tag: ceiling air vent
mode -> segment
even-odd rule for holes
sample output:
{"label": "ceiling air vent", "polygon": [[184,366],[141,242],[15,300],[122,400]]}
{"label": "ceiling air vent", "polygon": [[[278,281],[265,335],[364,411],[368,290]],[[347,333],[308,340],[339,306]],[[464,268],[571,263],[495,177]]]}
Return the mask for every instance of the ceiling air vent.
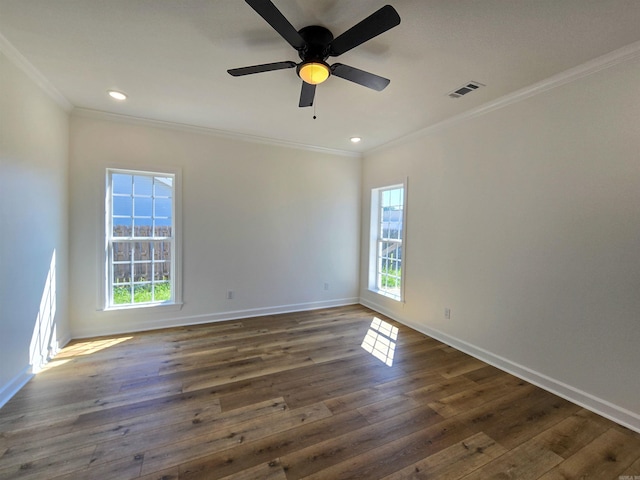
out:
{"label": "ceiling air vent", "polygon": [[461,87],[449,93],[448,96],[451,98],[459,98],[486,85],[473,81],[472,81],[467,83]]}

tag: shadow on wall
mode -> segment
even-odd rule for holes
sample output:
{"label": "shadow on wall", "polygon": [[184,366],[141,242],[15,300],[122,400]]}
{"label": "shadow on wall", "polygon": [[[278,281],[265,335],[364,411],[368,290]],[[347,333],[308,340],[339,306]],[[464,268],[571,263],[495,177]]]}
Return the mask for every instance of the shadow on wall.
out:
{"label": "shadow on wall", "polygon": [[56,326],[56,252],[54,248],[52,255],[50,265],[46,277],[39,308],[36,318],[29,349],[29,363],[32,373],[38,373],[46,363],[58,353],[59,346],[57,341]]}

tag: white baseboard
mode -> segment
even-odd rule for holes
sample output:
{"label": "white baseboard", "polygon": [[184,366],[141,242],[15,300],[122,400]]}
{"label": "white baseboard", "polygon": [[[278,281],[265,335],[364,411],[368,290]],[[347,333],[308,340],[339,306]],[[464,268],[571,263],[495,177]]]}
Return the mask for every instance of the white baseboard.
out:
{"label": "white baseboard", "polygon": [[338,299],[268,307],[230,311],[215,313],[159,319],[138,322],[128,325],[124,328],[115,327],[111,325],[99,325],[89,328],[72,328],[72,338],[76,339],[110,335],[117,335],[129,333],[175,327],[210,323],[241,319],[278,314],[306,311],[350,305],[359,304],[359,297]]}
{"label": "white baseboard", "polygon": [[30,366],[27,366],[17,375],[12,379],[5,385],[4,385],[0,391],[0,408],[2,408],[24,385],[34,376],[31,370]]}
{"label": "white baseboard", "polygon": [[369,300],[361,298],[359,303],[399,322],[417,331],[444,343],[515,376],[613,421],[630,429],[640,433],[640,414],[633,412],[567,384],[500,356],[434,329],[402,319],[385,307]]}

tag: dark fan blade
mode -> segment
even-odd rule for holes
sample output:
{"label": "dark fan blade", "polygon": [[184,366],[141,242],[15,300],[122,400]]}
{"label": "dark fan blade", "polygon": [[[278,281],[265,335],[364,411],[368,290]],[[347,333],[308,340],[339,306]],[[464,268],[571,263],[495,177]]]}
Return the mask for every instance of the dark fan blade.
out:
{"label": "dark fan blade", "polygon": [[270,0],[245,0],[248,5],[249,5],[287,41],[294,48],[298,50],[302,49],[305,45],[305,41],[290,23],[275,6]]}
{"label": "dark fan blade", "polygon": [[307,83],[303,81],[302,86],[299,104],[299,107],[309,107],[313,105],[314,97],[315,95],[316,85],[312,85]]}
{"label": "dark fan blade", "polygon": [[398,13],[392,6],[386,5],[375,12],[336,38],[330,45],[330,56],[338,56],[398,25],[401,21]]}
{"label": "dark fan blade", "polygon": [[277,70],[292,68],[296,67],[296,63],[291,61],[286,61],[282,62],[278,62],[251,66],[232,69],[227,70],[230,75],[235,76],[240,76],[270,71]]}
{"label": "dark fan blade", "polygon": [[384,89],[390,82],[390,80],[385,78],[344,64],[336,63],[331,66],[331,71],[333,75],[350,81],[375,90],[380,91]]}

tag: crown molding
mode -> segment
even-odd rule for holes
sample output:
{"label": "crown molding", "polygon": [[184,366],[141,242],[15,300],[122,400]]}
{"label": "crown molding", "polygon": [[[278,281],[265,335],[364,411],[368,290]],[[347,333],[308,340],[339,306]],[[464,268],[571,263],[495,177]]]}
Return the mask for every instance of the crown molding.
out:
{"label": "crown molding", "polygon": [[640,41],[613,51],[526,87],[442,121],[396,139],[365,152],[364,156],[375,153],[422,138],[470,119],[484,115],[488,113],[522,101],[526,99],[607,69],[622,63],[640,58]]}
{"label": "crown molding", "polygon": [[4,53],[9,60],[20,69],[38,86],[57,104],[67,112],[72,110],[73,106],[49,81],[46,77],[23,56],[1,33],[0,35],[0,52]]}
{"label": "crown molding", "polygon": [[71,110],[72,116],[96,119],[129,124],[152,127],[197,134],[213,136],[230,139],[273,146],[282,147],[346,157],[357,158],[362,158],[362,153],[327,148],[265,137],[216,129],[212,128],[159,120],[150,119],[114,113],[84,108],[76,107]]}

